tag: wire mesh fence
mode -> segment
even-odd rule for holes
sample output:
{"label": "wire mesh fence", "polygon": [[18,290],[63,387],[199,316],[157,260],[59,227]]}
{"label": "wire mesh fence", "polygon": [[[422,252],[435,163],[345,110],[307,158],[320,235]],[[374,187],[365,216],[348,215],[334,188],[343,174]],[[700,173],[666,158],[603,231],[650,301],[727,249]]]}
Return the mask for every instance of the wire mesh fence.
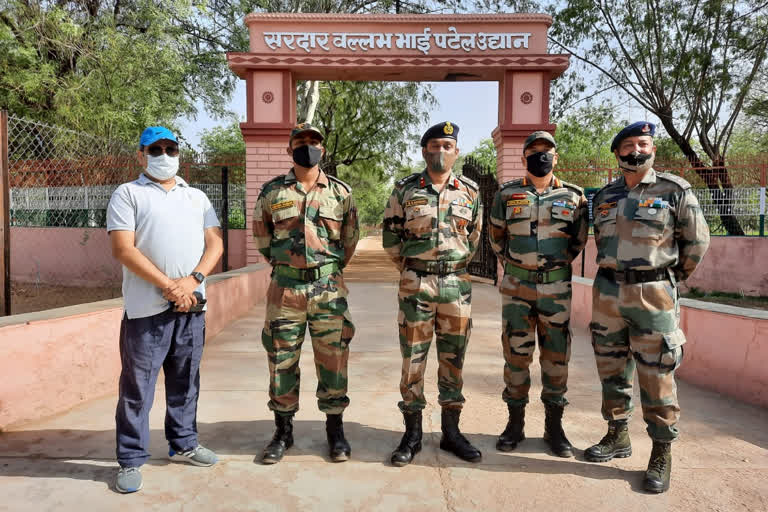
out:
{"label": "wire mesh fence", "polygon": [[[653,167],[658,171],[672,173],[685,179],[691,184],[704,212],[713,235],[739,234],[749,236],[765,236],[766,194],[766,182],[768,171],[768,156],[762,155],[754,158],[734,158],[729,160],[725,166],[717,168],[707,167],[693,167],[686,161],[656,162]],[[621,172],[617,170],[615,161],[588,160],[578,161],[560,161],[555,172],[563,179],[588,189],[599,188],[619,177]]]}
{"label": "wire mesh fence", "polygon": [[[8,116],[8,142],[11,278],[11,313],[15,314],[102,300],[121,296],[122,266],[112,257],[109,239],[105,229],[107,205],[114,190],[121,184],[136,179],[141,170],[136,159],[137,147],[13,116]],[[206,162],[188,158],[181,164],[180,175],[193,186],[205,191],[220,217],[223,207],[222,167],[226,167],[231,179],[228,186],[229,229],[245,228],[245,195],[244,162],[242,158],[231,162]]]}

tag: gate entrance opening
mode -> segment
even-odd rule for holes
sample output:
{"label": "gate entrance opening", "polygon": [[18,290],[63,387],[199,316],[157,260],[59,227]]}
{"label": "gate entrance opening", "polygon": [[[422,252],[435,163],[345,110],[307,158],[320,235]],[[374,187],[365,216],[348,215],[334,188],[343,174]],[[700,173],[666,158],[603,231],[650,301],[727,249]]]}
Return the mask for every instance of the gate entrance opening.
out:
{"label": "gate entrance opening", "polygon": [[[250,14],[244,19],[249,29],[250,51],[246,53],[228,53],[229,67],[246,81],[247,119],[241,126],[246,146],[246,225],[251,226],[252,212],[262,184],[292,167],[290,158],[285,151],[290,131],[296,122],[296,80],[427,81],[499,81],[498,125],[491,134],[497,150],[497,179],[502,182],[524,174],[520,159],[524,138],[534,130],[554,131],[556,127],[549,122],[549,82],[564,72],[569,63],[569,55],[547,53],[547,31],[552,21],[551,16],[538,14],[492,15],[363,15],[341,14]],[[251,239],[247,237],[247,264],[263,261]]]}

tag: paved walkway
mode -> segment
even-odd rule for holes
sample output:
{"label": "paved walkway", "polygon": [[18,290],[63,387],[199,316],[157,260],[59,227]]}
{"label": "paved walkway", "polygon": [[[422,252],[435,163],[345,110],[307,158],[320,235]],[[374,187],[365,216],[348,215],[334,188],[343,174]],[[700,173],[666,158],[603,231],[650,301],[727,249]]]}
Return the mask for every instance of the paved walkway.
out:
{"label": "paved walkway", "polygon": [[[578,450],[576,459],[558,459],[547,454],[543,440],[543,406],[535,398],[528,408],[526,431],[528,438],[514,453],[500,453],[494,449],[495,437],[505,427],[506,409],[501,401],[500,300],[490,284],[477,283],[474,288],[474,329],[464,369],[466,404],[460,426],[483,452],[483,463],[472,465],[439,450],[439,409],[436,405],[436,361],[433,351],[428,368],[424,450],[408,468],[394,468],[387,461],[402,432],[402,418],[397,410],[400,358],[396,336],[396,275],[373,239],[363,241],[354,265],[347,271],[352,312],[358,328],[349,365],[351,406],[345,415],[346,432],[352,447],[352,460],[338,465],[327,460],[323,416],[318,412],[314,395],[315,380],[310,343],[301,364],[304,377],[301,409],[295,423],[296,445],[279,465],[265,466],[258,463],[260,452],[271,436],[273,425],[267,406],[267,368],[259,337],[263,316],[263,306],[229,327],[207,345],[202,372],[202,389],[198,416],[201,441],[219,454],[222,462],[209,469],[169,463],[164,456],[162,386],[158,388],[157,403],[151,415],[153,457],[144,469],[144,490],[128,496],[114,493],[114,396],[90,402],[65,414],[0,435],[0,510],[169,510],[317,510],[330,511],[363,510],[493,510],[578,511],[613,510],[768,511],[768,412],[682,383],[678,388],[683,409],[682,440],[674,446],[673,488],[664,495],[647,495],[640,485],[651,447],[639,411],[631,424],[634,456],[600,465],[584,462],[582,450],[602,437],[606,427],[599,413],[599,387],[587,332],[575,332],[569,396],[571,403],[565,414],[566,432]],[[535,365],[532,397],[540,394],[539,367]]]}

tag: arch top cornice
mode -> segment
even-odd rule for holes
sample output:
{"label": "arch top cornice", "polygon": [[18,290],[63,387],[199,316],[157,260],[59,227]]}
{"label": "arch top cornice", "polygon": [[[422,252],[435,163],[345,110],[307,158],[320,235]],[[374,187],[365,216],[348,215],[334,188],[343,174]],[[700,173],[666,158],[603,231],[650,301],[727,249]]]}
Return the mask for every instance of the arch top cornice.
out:
{"label": "arch top cornice", "polygon": [[569,56],[565,54],[516,55],[500,56],[386,56],[364,55],[341,56],[305,55],[280,55],[245,53],[229,53],[227,57],[229,66],[241,78],[246,79],[249,71],[268,70],[291,70],[296,80],[427,81],[502,81],[505,71],[522,71],[545,72],[550,79],[560,76],[569,66]]}
{"label": "arch top cornice", "polygon": [[474,22],[488,24],[513,23],[544,23],[548,28],[553,23],[550,15],[534,13],[506,14],[360,14],[338,13],[252,13],[245,16],[245,24],[249,26],[255,23],[281,21],[312,21],[358,23],[369,22],[397,24],[419,22],[444,23],[461,23]]}

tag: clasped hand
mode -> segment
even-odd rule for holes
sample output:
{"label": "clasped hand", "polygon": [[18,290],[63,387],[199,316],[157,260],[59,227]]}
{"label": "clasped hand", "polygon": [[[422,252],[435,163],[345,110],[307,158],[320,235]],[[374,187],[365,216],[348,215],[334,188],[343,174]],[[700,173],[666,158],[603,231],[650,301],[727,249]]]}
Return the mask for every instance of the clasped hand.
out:
{"label": "clasped hand", "polygon": [[198,281],[190,276],[185,277],[173,280],[171,284],[162,290],[162,294],[164,298],[172,302],[176,305],[176,310],[180,312],[188,312],[190,308],[197,304],[197,299],[193,294],[195,290],[199,285]]}

